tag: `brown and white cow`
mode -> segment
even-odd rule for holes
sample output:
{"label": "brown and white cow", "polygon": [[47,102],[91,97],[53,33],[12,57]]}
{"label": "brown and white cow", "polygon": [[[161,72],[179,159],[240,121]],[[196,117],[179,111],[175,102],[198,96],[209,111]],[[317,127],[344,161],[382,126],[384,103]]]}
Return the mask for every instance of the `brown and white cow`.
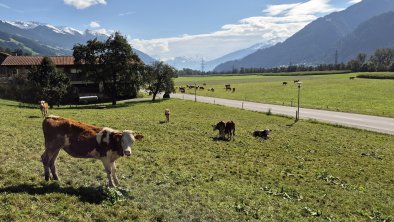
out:
{"label": "brown and white cow", "polygon": [[40,108],[42,115],[43,119],[44,118],[48,115],[48,103],[42,100],[41,102],[40,100]]}
{"label": "brown and white cow", "polygon": [[225,137],[225,122],[223,121],[221,121],[216,124],[211,126],[213,127],[213,131],[217,130],[219,131],[219,135],[218,138],[220,139],[224,139]]}
{"label": "brown and white cow", "polygon": [[119,157],[131,155],[131,148],[135,141],[136,140],[140,140],[144,137],[127,130],[121,131],[108,128],[102,128],[82,123],[78,121],[70,119],[54,116],[49,116],[44,119],[43,124],[43,129],[45,141],[45,150],[41,157],[44,166],[45,180],[49,180],[51,171],[54,180],[58,180],[59,178],[56,171],[55,162],[60,150],[63,148],[69,155],[79,158],[94,158],[102,161],[108,178],[108,185],[111,187],[115,186],[119,184],[116,174],[116,167],[115,162]]}
{"label": "brown and white cow", "polygon": [[225,136],[226,134],[228,138],[230,141],[233,137],[234,139],[235,133],[235,124],[234,122],[230,120],[231,121],[227,121],[225,125]]}
{"label": "brown and white cow", "polygon": [[165,114],[167,124],[170,120],[170,110],[169,109],[165,109],[165,113],[164,111]]}

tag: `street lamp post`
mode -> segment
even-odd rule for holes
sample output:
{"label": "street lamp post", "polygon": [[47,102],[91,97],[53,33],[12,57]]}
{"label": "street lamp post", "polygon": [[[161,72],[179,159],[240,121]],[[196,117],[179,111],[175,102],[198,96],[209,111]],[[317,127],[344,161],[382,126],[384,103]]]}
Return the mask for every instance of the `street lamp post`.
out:
{"label": "street lamp post", "polygon": [[194,86],[195,89],[195,94],[194,92],[195,98],[195,103],[197,100],[196,96],[197,88],[196,83],[194,83],[195,88]]}
{"label": "street lamp post", "polygon": [[298,103],[296,117],[296,121],[298,121],[300,116],[300,91],[302,82],[298,81],[297,83],[298,87]]}

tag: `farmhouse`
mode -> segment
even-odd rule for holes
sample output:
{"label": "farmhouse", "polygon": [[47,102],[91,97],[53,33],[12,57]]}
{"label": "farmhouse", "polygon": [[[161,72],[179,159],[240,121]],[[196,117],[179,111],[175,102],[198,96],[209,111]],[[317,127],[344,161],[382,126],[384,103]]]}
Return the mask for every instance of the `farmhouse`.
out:
{"label": "farmhouse", "polygon": [[[71,79],[71,84],[77,88],[79,96],[83,96],[96,95],[102,98],[103,94],[102,91],[103,91],[102,87],[98,84],[87,80],[81,75],[81,69],[80,65],[75,64],[73,56],[50,56],[50,58],[58,70],[64,72]],[[0,84],[6,84],[14,75],[27,75],[29,71],[32,67],[40,65],[44,57],[42,56],[12,56],[4,53],[0,53]]]}

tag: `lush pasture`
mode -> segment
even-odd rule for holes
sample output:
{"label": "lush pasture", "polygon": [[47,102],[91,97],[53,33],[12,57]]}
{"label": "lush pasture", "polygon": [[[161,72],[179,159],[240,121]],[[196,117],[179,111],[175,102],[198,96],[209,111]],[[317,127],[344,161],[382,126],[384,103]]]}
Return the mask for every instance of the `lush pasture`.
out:
{"label": "lush pasture", "polygon": [[[201,86],[206,82],[205,90],[198,90],[198,95],[217,97],[283,105],[290,106],[291,104],[295,105],[297,101],[297,87],[292,80],[302,80],[301,93],[301,104],[303,107],[365,114],[394,117],[394,81],[390,80],[368,79],[363,79],[357,78],[351,81],[349,77],[358,76],[357,72],[350,74],[322,75],[290,76],[261,76],[257,75],[239,76],[223,76],[201,77],[180,77],[175,80],[177,86],[195,85],[194,83]],[[231,84],[231,87],[235,88],[235,94],[224,90],[224,84]],[[207,88],[215,88],[215,93],[208,92]],[[186,92],[189,93],[194,93],[194,88]],[[287,86],[282,85],[283,82],[288,82]]]}
{"label": "lush pasture", "polygon": [[[132,129],[144,134],[145,140],[135,145],[132,157],[118,160],[118,173],[122,189],[112,190],[103,188],[107,180],[101,164],[98,160],[71,158],[62,151],[57,163],[61,182],[44,182],[40,156],[44,148],[39,109],[19,108],[17,103],[0,100],[1,123],[0,128],[1,151],[0,172],[0,221],[329,221],[381,221],[394,219],[394,137],[386,135],[304,121],[293,124],[291,119],[219,106],[179,100],[172,100],[155,103],[132,103],[106,109],[79,109],[66,107],[50,110],[51,114],[74,118],[92,124],[120,129]],[[212,131],[211,124],[223,119],[233,119],[237,124],[235,141],[218,141],[214,138],[218,133]],[[270,127],[273,131],[271,139],[264,141],[251,137],[251,131]],[[160,124],[164,119],[164,108],[172,109],[170,124]]]}

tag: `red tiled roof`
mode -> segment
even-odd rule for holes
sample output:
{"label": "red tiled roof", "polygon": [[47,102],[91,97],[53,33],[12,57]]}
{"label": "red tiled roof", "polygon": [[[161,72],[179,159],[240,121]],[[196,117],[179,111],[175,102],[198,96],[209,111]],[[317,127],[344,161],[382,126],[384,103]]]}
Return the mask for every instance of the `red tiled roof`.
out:
{"label": "red tiled roof", "polygon": [[[25,66],[40,65],[44,57],[42,56],[8,56],[1,64],[1,66]],[[58,66],[61,65],[74,65],[74,57],[72,56],[52,56],[48,57],[53,61],[54,64]]]}

